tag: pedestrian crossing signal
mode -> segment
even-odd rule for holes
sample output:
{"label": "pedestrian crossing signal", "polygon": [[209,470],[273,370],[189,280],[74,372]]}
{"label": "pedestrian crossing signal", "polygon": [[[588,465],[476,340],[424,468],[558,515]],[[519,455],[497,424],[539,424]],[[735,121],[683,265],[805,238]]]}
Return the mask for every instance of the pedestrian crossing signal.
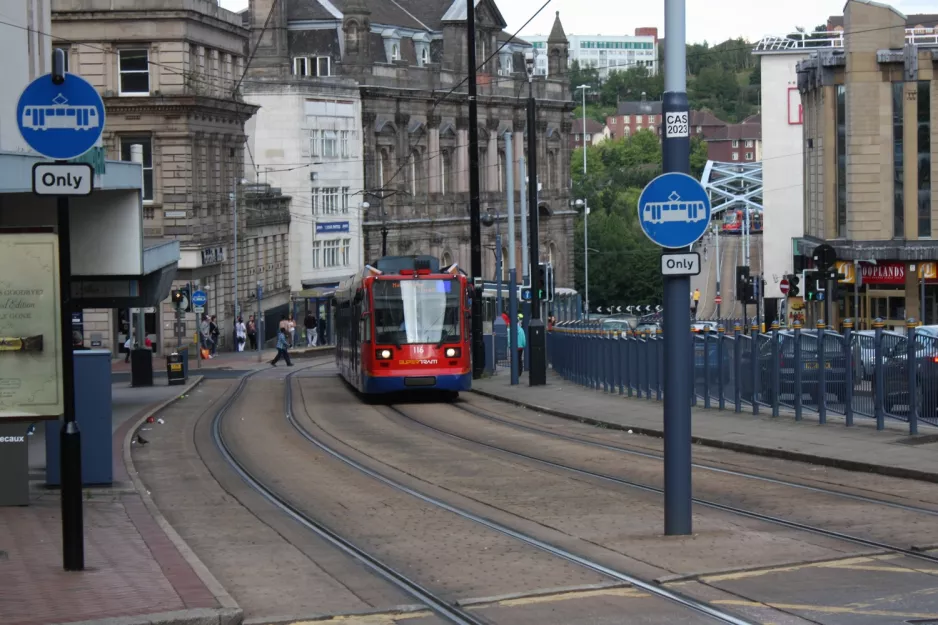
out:
{"label": "pedestrian crossing signal", "polygon": [[174,306],[178,311],[185,312],[190,312],[191,307],[188,289],[182,288],[184,289],[174,289],[171,293],[171,300]]}
{"label": "pedestrian crossing signal", "polygon": [[800,277],[796,274],[792,274],[787,277],[789,284],[789,289],[788,296],[792,297],[796,297],[800,295]]}

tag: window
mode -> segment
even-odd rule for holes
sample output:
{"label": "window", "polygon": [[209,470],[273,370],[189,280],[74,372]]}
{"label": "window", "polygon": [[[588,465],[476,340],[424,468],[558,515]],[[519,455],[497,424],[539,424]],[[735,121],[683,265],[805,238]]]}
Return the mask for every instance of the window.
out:
{"label": "window", "polygon": [[339,210],[339,188],[330,187],[321,189],[322,195],[322,215],[329,215],[338,214]]}
{"label": "window", "polygon": [[612,117],[611,120],[611,125],[616,125],[617,121],[615,117]]}
{"label": "window", "polygon": [[838,85],[836,89],[837,100],[836,105],[836,130],[837,134],[836,141],[837,183],[837,237],[847,238],[847,196],[846,173],[846,126],[845,85]]}
{"label": "window", "polygon": [[746,152],[745,155],[745,160],[750,161],[754,160],[753,159],[753,153],[751,152]]}
{"label": "window", "polygon": [[64,48],[56,48],[53,50],[61,50],[64,54],[64,71],[67,72],[69,71],[69,53],[68,49]]}
{"label": "window", "polygon": [[892,94],[893,116],[894,190],[894,238],[904,238],[904,197],[903,172],[903,83],[897,82],[892,84],[893,90]]}
{"label": "window", "polygon": [[150,95],[148,50],[144,49],[118,50],[119,78],[119,95]]}
{"label": "window", "polygon": [[738,161],[739,159],[739,155],[737,152],[733,152],[732,155],[732,160],[734,161]]}
{"label": "window", "polygon": [[338,156],[337,143],[337,135],[335,131],[325,130],[327,131],[322,131],[322,157],[327,158],[335,158]]}
{"label": "window", "polygon": [[321,192],[319,188],[312,188],[311,193],[311,211],[313,215],[318,215],[320,210],[321,204]]}
{"label": "window", "polygon": [[131,146],[137,144],[141,145],[143,149],[143,201],[153,201],[154,197],[153,186],[152,142],[150,137],[121,137],[120,143],[121,149],[121,161],[131,161]]}
{"label": "window", "polygon": [[308,67],[308,59],[305,57],[295,57],[293,60],[293,74],[297,76],[309,76]]}
{"label": "window", "polygon": [[[321,265],[320,255],[321,243],[320,241],[313,241],[311,246],[312,250],[312,269],[319,269]],[[315,231],[315,224],[313,227]]]}
{"label": "window", "polygon": [[448,173],[450,169],[450,154],[448,151],[444,151],[441,156],[440,161],[440,175],[441,179],[440,186],[440,191],[442,195],[446,195]]}
{"label": "window", "polygon": [[918,237],[930,238],[931,234],[931,148],[930,141],[931,137],[930,118],[931,101],[930,94],[930,81],[919,81],[917,101],[918,169]]}
{"label": "window", "polygon": [[636,114],[635,119],[636,124],[642,124],[643,122],[643,116],[641,115],[637,115]]}
{"label": "window", "polygon": [[739,141],[737,140],[733,140],[732,143],[732,148],[738,148],[739,146]]}
{"label": "window", "polygon": [[326,77],[331,76],[331,58],[327,56],[320,56],[318,57],[294,57],[293,62],[293,73],[295,76]]}
{"label": "window", "polygon": [[349,212],[349,208],[350,188],[345,186],[342,190],[342,213],[346,214]]}
{"label": "window", "polygon": [[754,141],[752,140],[746,140],[745,142],[745,146],[746,148],[750,148],[754,147]]}
{"label": "window", "polygon": [[697,126],[696,129],[696,131],[698,134],[702,132],[702,126]]}
{"label": "window", "polygon": [[350,255],[351,239],[347,238],[346,239],[342,239],[340,249],[340,261],[341,265],[346,267],[350,265]]}
{"label": "window", "polygon": [[339,266],[339,248],[340,242],[337,238],[333,240],[329,240],[323,241],[323,266],[328,268]]}
{"label": "window", "polygon": [[396,44],[392,44],[391,51],[391,60],[394,61],[400,60],[400,52],[398,44],[394,43]]}
{"label": "window", "polygon": [[421,64],[424,65],[428,64],[430,62],[430,58],[429,49],[426,47],[424,47],[421,52]]}
{"label": "window", "polygon": [[310,155],[316,157],[320,155],[320,131],[316,130],[310,130]]}
{"label": "window", "polygon": [[626,115],[623,117],[624,123],[625,124],[630,124],[630,115]]}
{"label": "window", "polygon": [[340,140],[341,158],[348,158],[350,154],[349,147],[349,131],[340,131]]}

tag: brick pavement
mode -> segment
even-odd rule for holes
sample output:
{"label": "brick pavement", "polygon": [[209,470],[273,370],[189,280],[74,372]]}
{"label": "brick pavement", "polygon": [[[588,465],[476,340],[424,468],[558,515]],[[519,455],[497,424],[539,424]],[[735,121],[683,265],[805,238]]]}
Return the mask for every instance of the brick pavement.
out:
{"label": "brick pavement", "polygon": [[[261,363],[258,363],[256,351],[234,352],[219,352],[214,359],[201,361],[201,369],[227,369],[248,370],[266,365],[276,354],[276,349],[265,349],[262,353]],[[333,346],[311,348],[301,347],[289,350],[291,358],[302,358],[332,352]],[[121,358],[112,360],[112,373],[130,373],[132,366]],[[155,374],[166,371],[166,360],[164,356],[153,356],[153,370]],[[199,368],[199,362],[192,357],[189,366],[190,375],[197,375]]]}
{"label": "brick pavement", "polygon": [[[908,437],[907,424],[888,421],[885,431],[876,431],[874,420],[857,418],[853,427],[844,427],[843,420],[829,415],[828,424],[818,425],[817,416],[806,412],[801,422],[788,415],[773,418],[770,411],[761,407],[759,415],[695,407],[692,411],[692,433],[697,444],[845,469],[934,482],[938,482],[938,439],[935,428],[920,425],[920,436]],[[530,388],[527,374],[522,374],[519,386],[511,386],[509,376],[504,372],[490,378],[473,381],[473,390],[483,395],[521,405],[547,414],[634,431],[641,434],[659,437],[663,436],[663,403],[653,400],[628,398],[584,388],[549,371],[547,386]]]}
{"label": "brick pavement", "polygon": [[230,598],[216,596],[195,570],[187,558],[163,530],[148,508],[142,495],[128,486],[129,474],[124,464],[123,443],[128,432],[157,406],[151,405],[124,422],[114,433],[115,457],[115,488],[86,489],[84,502],[85,570],[81,572],[65,572],[62,568],[60,505],[58,492],[34,486],[30,506],[18,508],[0,508],[0,623],[7,625],[34,625],[120,618],[123,623],[150,623],[158,613],[160,623],[232,623],[240,620],[240,611],[231,608]]}

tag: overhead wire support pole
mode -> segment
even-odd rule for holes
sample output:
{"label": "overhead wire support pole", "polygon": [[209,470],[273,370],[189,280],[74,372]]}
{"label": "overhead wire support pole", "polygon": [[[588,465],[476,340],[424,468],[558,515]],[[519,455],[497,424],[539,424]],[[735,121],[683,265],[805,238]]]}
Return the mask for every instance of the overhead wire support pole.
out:
{"label": "overhead wire support pole", "polygon": [[526,67],[529,84],[529,96],[527,104],[528,182],[530,261],[531,307],[531,319],[528,324],[528,352],[530,356],[529,377],[529,386],[537,386],[546,384],[546,343],[545,326],[541,318],[541,303],[539,267],[539,234],[538,230],[539,212],[538,206],[536,102],[533,91],[534,62],[533,53],[529,52],[526,55]]}
{"label": "overhead wire support pole", "polygon": [[482,281],[482,258],[478,137],[475,17],[474,0],[466,0],[466,9],[468,80],[469,156],[470,231],[471,247],[470,269],[474,284],[474,293],[471,312],[472,364],[473,379],[479,379],[483,374],[485,362],[484,346],[482,332],[482,285],[477,283]]}
{"label": "overhead wire support pole", "polygon": [[[588,244],[588,223],[589,209],[588,200],[584,195],[583,202],[584,240],[584,298],[585,296],[584,308],[585,318],[589,320],[590,311],[589,304],[589,270],[588,255],[589,251]],[[585,178],[587,171],[587,156],[586,103],[585,98],[586,92],[590,87],[587,85],[580,85],[577,89],[582,89],[582,120],[583,126],[582,131],[583,141],[582,145],[583,155],[583,173]]]}
{"label": "overhead wire support pole", "polygon": [[[508,243],[509,287],[509,354],[511,373],[511,384],[516,386],[519,382],[518,341],[518,302],[515,239],[515,218],[514,195],[515,190],[514,173],[514,161],[512,139],[512,132],[505,132],[506,172],[508,216]],[[523,150],[523,146],[518,148]]]}
{"label": "overhead wire support pole", "polygon": [[[680,372],[683,363],[691,362],[692,354],[689,336],[690,320],[690,276],[664,276],[664,293],[663,330],[665,362],[671,373],[665,379],[664,407],[665,483],[665,535],[690,535],[692,531],[691,450],[691,408],[692,388],[688,377]],[[663,115],[667,121],[668,113],[681,113],[689,116],[689,107],[686,89],[686,29],[685,0],[665,0],[665,63],[663,105]],[[690,174],[690,143],[689,132],[679,133],[675,136],[666,128],[663,144],[663,171]]]}

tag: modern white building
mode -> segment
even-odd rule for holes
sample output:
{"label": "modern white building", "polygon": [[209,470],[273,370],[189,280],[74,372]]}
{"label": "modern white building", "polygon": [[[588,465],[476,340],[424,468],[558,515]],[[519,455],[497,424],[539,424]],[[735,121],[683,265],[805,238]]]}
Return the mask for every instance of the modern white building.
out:
{"label": "modern white building", "polygon": [[796,65],[820,46],[833,47],[840,39],[838,34],[832,32],[829,38],[808,39],[785,37],[767,37],[758,42],[753,52],[761,59],[761,99],[764,229],[767,236],[763,237],[763,269],[766,282],[765,298],[783,298],[778,285],[783,276],[793,271],[792,240],[804,233],[804,198],[803,131],[801,98],[797,85]]}
{"label": "modern white building", "polygon": [[[580,67],[590,67],[598,69],[601,80],[607,78],[610,72],[625,70],[636,67],[646,67],[651,75],[658,72],[658,45],[657,28],[641,28],[636,30],[636,35],[580,35],[568,34],[569,52],[568,62],[577,61]],[[525,40],[532,43],[536,56],[536,71],[538,75],[548,75],[547,42],[550,36],[542,35],[524,36]]]}
{"label": "modern white building", "polygon": [[248,145],[253,159],[246,162],[246,177],[281,188],[284,193],[293,197],[291,209],[289,282],[291,292],[334,287],[363,267],[362,225],[363,207],[363,162],[367,157],[362,150],[361,106],[358,86],[352,80],[335,77],[317,77],[306,75],[294,75],[287,77],[252,76],[244,88],[246,101],[261,107],[259,112],[247,125]]}

